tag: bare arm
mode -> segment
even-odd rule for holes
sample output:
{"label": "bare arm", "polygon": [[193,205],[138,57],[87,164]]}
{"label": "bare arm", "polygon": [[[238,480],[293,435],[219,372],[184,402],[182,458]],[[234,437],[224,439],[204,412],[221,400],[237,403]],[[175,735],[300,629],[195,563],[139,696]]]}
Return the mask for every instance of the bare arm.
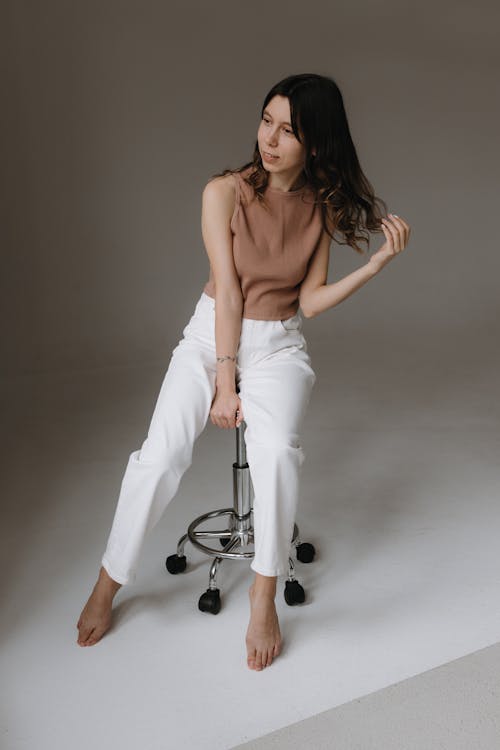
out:
{"label": "bare arm", "polygon": [[[230,223],[235,204],[235,193],[234,178],[228,175],[212,179],[204,188],[202,198],[202,210],[201,225],[203,238],[214,276],[216,289],[215,308],[215,335],[217,356],[228,355],[236,358],[241,332],[241,323],[243,307],[243,300],[241,288],[234,264]],[[229,358],[217,363],[217,371],[216,382],[218,391],[235,392],[235,362]]]}
{"label": "bare arm", "polygon": [[312,318],[324,311],[338,304],[351,295],[372,278],[379,270],[375,265],[369,261],[363,266],[336,282],[326,284],[330,247],[330,237],[325,233],[314,255],[307,274],[301,285],[299,297],[300,305],[306,318]]}
{"label": "bare arm", "polygon": [[328,267],[331,238],[324,232],[312,259],[307,273],[301,285],[299,296],[299,303],[306,318],[311,318],[338,304],[351,295],[379,272],[386,265],[403,250],[409,240],[410,228],[406,221],[393,214],[389,214],[389,219],[382,218],[382,227],[385,233],[386,241],[383,245],[370,259],[366,264],[338,281],[327,285]]}

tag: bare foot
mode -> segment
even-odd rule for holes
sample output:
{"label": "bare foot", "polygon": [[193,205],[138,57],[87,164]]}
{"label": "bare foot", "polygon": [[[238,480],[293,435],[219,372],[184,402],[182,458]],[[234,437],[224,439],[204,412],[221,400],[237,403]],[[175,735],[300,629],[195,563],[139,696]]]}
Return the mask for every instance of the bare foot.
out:
{"label": "bare foot", "polygon": [[83,609],[77,624],[79,631],[77,642],[80,646],[85,646],[94,645],[104,634],[109,628],[111,624],[112,603],[114,596],[121,586],[118,582],[111,578],[103,567],[100,568],[99,577],[87,602]]}
{"label": "bare foot", "polygon": [[273,658],[279,655],[282,642],[277,613],[273,596],[265,592],[255,591],[253,584],[249,590],[251,609],[251,616],[246,636],[247,656],[247,663],[250,668],[259,671],[272,663]]}

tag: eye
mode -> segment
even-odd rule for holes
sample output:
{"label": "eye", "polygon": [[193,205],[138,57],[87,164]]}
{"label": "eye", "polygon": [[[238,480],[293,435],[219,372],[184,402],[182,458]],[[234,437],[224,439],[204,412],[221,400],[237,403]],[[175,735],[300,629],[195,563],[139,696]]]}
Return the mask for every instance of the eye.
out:
{"label": "eye", "polygon": [[[294,135],[293,130],[292,130],[288,128],[283,128],[284,132],[292,136]],[[265,116],[264,115],[262,119],[266,125],[270,124],[270,120]]]}

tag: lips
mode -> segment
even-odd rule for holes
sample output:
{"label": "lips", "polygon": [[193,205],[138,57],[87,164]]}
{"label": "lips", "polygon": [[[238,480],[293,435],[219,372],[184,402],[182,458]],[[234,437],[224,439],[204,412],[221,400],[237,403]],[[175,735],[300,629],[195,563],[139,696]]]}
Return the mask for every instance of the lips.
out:
{"label": "lips", "polygon": [[269,157],[275,158],[279,158],[278,155],[273,154],[269,152],[263,151],[264,154]]}

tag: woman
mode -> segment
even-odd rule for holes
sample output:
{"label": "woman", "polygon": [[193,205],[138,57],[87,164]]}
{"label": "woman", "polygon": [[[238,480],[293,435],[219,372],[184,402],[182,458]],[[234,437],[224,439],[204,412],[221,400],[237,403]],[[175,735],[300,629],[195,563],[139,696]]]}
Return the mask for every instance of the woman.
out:
{"label": "woman", "polygon": [[[300,470],[304,459],[299,433],[315,380],[302,328],[302,313],[309,319],[340,303],[372,278],[406,246],[411,228],[397,215],[382,216],[379,206],[386,204],[376,196],[361,169],[349,130],[341,94],[333,79],[312,73],[289,76],[273,87],[265,98],[252,161],[237,171],[226,170],[210,180],[203,190],[201,227],[211,272],[182,338],[174,350],[157,401],[146,440],[140,449],[130,455],[98,579],[80,617],[78,645],[94,645],[110,627],[113,596],[122,585],[133,579],[144,537],[156,523],[177,491],[181,477],[191,464],[193,445],[209,419],[220,428],[233,428],[245,420],[245,440],[254,493],[254,581],[249,591],[251,612],[246,638],[248,668],[259,670],[271,664],[282,648],[275,602],[277,576],[286,574],[299,491]],[[368,230],[383,231],[385,242],[366,264],[335,283],[327,284],[330,243],[337,231],[337,240],[364,254],[357,241],[369,242]]]}

